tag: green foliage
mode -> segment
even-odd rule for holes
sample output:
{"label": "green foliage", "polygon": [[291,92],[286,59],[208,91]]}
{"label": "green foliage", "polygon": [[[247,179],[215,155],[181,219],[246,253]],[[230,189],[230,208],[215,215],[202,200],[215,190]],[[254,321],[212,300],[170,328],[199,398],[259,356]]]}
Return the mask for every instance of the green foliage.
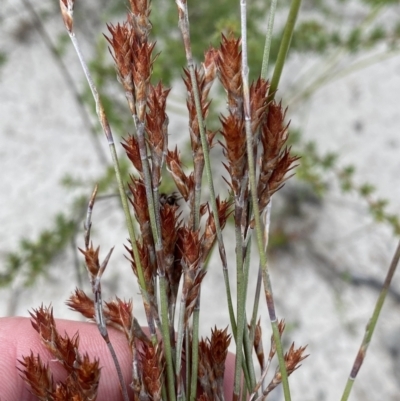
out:
{"label": "green foliage", "polygon": [[46,274],[48,265],[55,260],[65,249],[71,243],[71,239],[76,232],[77,228],[77,221],[62,214],[58,214],[55,218],[54,222],[51,228],[42,231],[36,239],[32,240],[25,238],[21,239],[17,251],[6,254],[5,268],[0,275],[0,287],[5,286],[12,282],[17,275],[24,273],[25,285],[31,285],[39,275]]}

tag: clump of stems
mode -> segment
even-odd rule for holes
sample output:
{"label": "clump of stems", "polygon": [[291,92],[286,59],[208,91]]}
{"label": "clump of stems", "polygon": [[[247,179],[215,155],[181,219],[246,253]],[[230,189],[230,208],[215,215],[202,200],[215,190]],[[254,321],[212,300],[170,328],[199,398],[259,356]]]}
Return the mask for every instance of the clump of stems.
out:
{"label": "clump of stems", "polygon": [[[99,247],[95,248],[90,240],[91,220],[97,189],[93,193],[87,209],[83,253],[93,293],[93,299],[78,288],[67,302],[69,307],[96,323],[114,360],[124,400],[225,400],[227,395],[224,386],[226,356],[231,339],[235,340],[236,352],[233,392],[227,396],[235,401],[241,399],[262,400],[279,385],[283,385],[286,400],[290,400],[288,378],[306,357],[304,345],[295,349],[294,342],[285,353],[280,342],[286,325],[277,319],[265,251],[268,240],[268,227],[263,227],[262,216],[269,213],[271,198],[286,182],[298,159],[286,145],[289,133],[285,109],[274,98],[300,2],[293,3],[272,84],[267,80],[265,63],[261,75],[253,84],[248,82],[246,15],[246,1],[241,1],[242,36],[222,35],[220,47],[207,49],[202,65],[195,65],[191,50],[187,0],[177,0],[179,26],[181,30],[187,61],[182,77],[187,90],[188,130],[194,169],[188,173],[182,163],[178,148],[168,149],[168,118],[166,105],[170,89],[152,81],[155,42],[151,40],[150,0],[131,0],[126,22],[107,26],[109,32],[105,36],[115,63],[118,80],[123,89],[132,118],[132,132],[123,139],[122,146],[132,164],[132,171],[127,183],[122,178],[112,132],[74,31],[73,0],[59,0],[65,26],[76,50],[95,99],[97,112],[111,151],[129,234],[129,241],[125,246],[128,260],[141,292],[149,334],[145,333],[134,316],[132,302],[116,298],[107,302],[102,301],[101,280],[112,253],[112,248],[103,261],[99,260]],[[21,361],[23,375],[38,399],[77,400],[95,399],[100,378],[99,360],[92,361],[78,352],[79,337],[60,336],[56,329],[51,309],[42,307],[32,313],[34,327],[46,346],[67,371],[68,377],[63,384],[54,384],[51,373],[38,356],[30,355]],[[218,244],[226,292],[230,329],[212,328],[210,338],[199,338],[199,316],[201,309],[201,291],[212,250]],[[259,295],[262,278],[272,331],[269,353],[265,351],[262,340],[263,327],[257,317],[259,296],[256,296],[251,319],[247,318],[246,305],[249,276],[258,273],[257,291]],[[132,373],[129,384],[124,382],[121,370],[108,334],[107,325],[124,332],[132,360]],[[217,78],[227,94],[227,112],[220,116],[220,130],[214,132],[207,129],[207,119],[211,105],[210,90]],[[225,200],[216,195],[211,170],[210,147],[222,145],[229,195]],[[236,267],[228,266],[222,231],[232,216],[235,235]],[[163,175],[170,175],[176,186],[176,193],[164,194],[160,190]],[[236,268],[237,301],[235,310],[233,305],[228,270]],[[250,247],[254,236],[257,240],[260,260],[252,262]],[[266,379],[272,360],[276,356],[280,364],[267,384]],[[209,199],[203,193],[203,174],[207,178]],[[260,370],[258,379],[253,360],[255,354]],[[184,202],[190,211],[186,218],[181,211]],[[270,27],[267,48],[273,24],[273,13],[269,20]],[[128,392],[128,384],[132,390],[132,397]]]}

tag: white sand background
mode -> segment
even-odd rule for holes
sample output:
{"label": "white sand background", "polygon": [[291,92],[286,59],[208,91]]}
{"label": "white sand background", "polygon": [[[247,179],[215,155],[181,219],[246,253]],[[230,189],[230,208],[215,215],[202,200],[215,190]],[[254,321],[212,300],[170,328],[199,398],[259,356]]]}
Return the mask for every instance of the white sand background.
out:
{"label": "white sand background", "polygon": [[[291,378],[292,399],[298,401],[331,401],[339,399],[379,292],[371,285],[356,286],[340,279],[339,272],[348,271],[360,279],[382,282],[396,245],[396,240],[387,226],[374,223],[368,214],[365,202],[353,195],[342,196],[333,179],[329,190],[321,205],[311,202],[302,205],[303,217],[286,219],[283,225],[293,238],[293,245],[270,256],[271,274],[278,314],[287,320],[286,342],[295,341],[298,346],[308,344],[309,357]],[[79,191],[68,192],[60,183],[66,173],[87,180],[97,177],[102,167],[94,151],[91,139],[79,116],[77,106],[58,67],[34,28],[29,25],[29,15],[18,0],[9,0],[2,4],[0,47],[8,53],[8,62],[0,69],[0,184],[0,270],[4,267],[6,252],[15,251],[22,236],[33,240],[44,228],[50,228],[53,216],[60,211],[66,211]],[[301,128],[305,138],[315,140],[322,152],[339,152],[341,165],[352,164],[356,166],[356,183],[370,182],[376,186],[378,196],[389,200],[389,211],[398,214],[400,209],[400,57],[396,55],[322,87],[307,101],[288,111],[294,125]],[[354,386],[351,400],[366,401],[381,400],[400,401],[400,300],[389,294],[364,365]],[[28,309],[52,302],[57,317],[80,318],[63,304],[76,285],[72,247],[51,263],[47,278],[40,278],[32,288],[24,289],[22,276],[9,288],[0,290],[0,316],[17,315],[28,316]],[[111,246],[116,245],[104,282],[105,296],[135,297],[136,310],[140,309],[137,286],[123,255],[127,236],[117,199],[97,203],[93,217],[94,227],[93,240],[101,246],[103,256]],[[220,327],[229,324],[224,312],[224,290],[220,265],[217,258],[211,264],[203,294],[202,319],[203,335],[216,324]],[[295,77],[319,61],[294,57],[285,70],[280,94],[291,90]],[[185,119],[172,111],[170,118],[170,133],[184,131]],[[66,60],[79,83],[82,77],[75,55],[69,51]],[[62,32],[62,22],[58,17],[47,20],[46,27],[52,32]],[[270,337],[267,314],[263,308],[262,313],[266,336]],[[184,102],[184,91],[174,91],[174,102]],[[392,288],[400,292],[400,277],[396,275]],[[279,390],[270,395],[273,400],[284,399]],[[22,23],[28,23],[25,36],[18,30]],[[293,187],[286,189],[288,201]],[[89,196],[92,188],[87,188],[84,193]],[[228,245],[228,253],[232,254],[234,248]],[[274,207],[281,207],[277,197]],[[82,238],[78,238],[78,245],[83,246]],[[104,151],[109,151],[103,139]],[[175,136],[173,142],[183,139]]]}

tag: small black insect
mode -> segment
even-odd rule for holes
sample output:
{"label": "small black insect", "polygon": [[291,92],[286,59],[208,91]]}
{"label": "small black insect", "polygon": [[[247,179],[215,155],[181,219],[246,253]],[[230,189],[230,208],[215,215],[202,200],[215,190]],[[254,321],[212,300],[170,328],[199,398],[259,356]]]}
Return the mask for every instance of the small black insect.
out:
{"label": "small black insect", "polygon": [[169,195],[168,195],[165,193],[161,193],[160,196],[160,204],[163,206],[167,204],[171,205],[172,206],[176,205],[179,206],[178,202],[181,198],[178,194],[177,192],[174,192]]}

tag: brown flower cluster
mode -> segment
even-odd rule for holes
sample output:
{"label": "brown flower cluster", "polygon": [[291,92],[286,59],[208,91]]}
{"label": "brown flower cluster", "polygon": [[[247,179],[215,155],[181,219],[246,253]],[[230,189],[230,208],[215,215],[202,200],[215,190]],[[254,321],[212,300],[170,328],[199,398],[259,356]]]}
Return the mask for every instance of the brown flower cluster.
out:
{"label": "brown flower cluster", "polygon": [[58,332],[54,320],[52,308],[46,308],[42,306],[31,313],[32,319],[32,325],[39,335],[42,342],[58,362],[63,366],[67,373],[67,378],[62,382],[55,384],[54,383],[49,366],[44,364],[39,356],[32,355],[24,356],[20,362],[24,369],[20,370],[26,382],[30,385],[32,393],[40,400],[71,401],[82,401],[96,398],[100,377],[100,369],[98,360],[91,361],[87,354],[81,355],[79,352],[79,338],[78,334],[71,338],[67,335],[61,336]]}
{"label": "brown flower cluster", "polygon": [[231,337],[227,332],[227,328],[223,330],[218,329],[215,327],[211,334],[211,339],[202,339],[199,344],[199,365],[198,376],[203,393],[200,400],[224,401],[224,382],[225,362]]}

